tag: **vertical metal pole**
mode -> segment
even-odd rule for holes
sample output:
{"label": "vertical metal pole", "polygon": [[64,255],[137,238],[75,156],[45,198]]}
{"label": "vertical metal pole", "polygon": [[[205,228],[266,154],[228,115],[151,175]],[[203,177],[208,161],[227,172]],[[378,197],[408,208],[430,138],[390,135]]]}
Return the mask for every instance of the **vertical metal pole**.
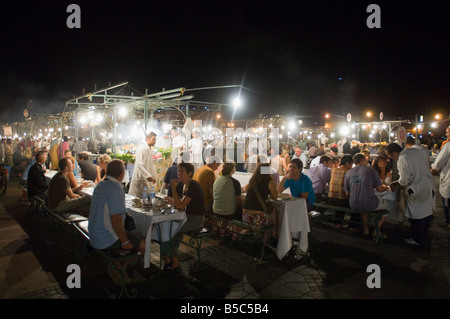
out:
{"label": "vertical metal pole", "polygon": [[79,106],[77,106],[76,111],[75,124],[76,132],[76,136],[75,136],[78,143],[79,132],[78,129],[79,124],[78,119],[78,112]]}
{"label": "vertical metal pole", "polygon": [[147,96],[148,92],[146,88],[145,95],[144,113],[144,130],[145,130],[144,134],[147,134],[148,118],[148,98]]}
{"label": "vertical metal pole", "polygon": [[116,149],[117,131],[116,127],[117,121],[117,105],[114,106],[113,115],[113,137],[114,135],[113,150],[114,158],[117,158]]}
{"label": "vertical metal pole", "polygon": [[415,118],[415,125],[416,129],[415,136],[416,144],[418,144],[418,129],[419,131],[418,126],[417,117],[418,117],[416,113]]}
{"label": "vertical metal pole", "polygon": [[62,148],[63,136],[63,132],[62,128],[63,124],[63,114],[61,113],[60,119],[59,123],[60,122],[61,133],[60,136],[61,140],[60,141],[60,150],[61,158],[65,156],[64,155],[62,152]]}

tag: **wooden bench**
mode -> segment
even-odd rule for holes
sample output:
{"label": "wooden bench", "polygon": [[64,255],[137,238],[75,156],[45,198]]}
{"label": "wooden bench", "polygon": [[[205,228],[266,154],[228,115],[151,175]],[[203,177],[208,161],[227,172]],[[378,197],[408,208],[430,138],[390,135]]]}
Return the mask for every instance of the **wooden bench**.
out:
{"label": "wooden bench", "polygon": [[197,255],[197,261],[189,266],[191,272],[197,270],[202,270],[208,267],[209,263],[206,261],[202,261],[201,254],[201,250],[203,242],[207,242],[214,232],[205,227],[201,229],[188,232],[185,233],[181,242],[185,245],[192,248],[196,251]]}
{"label": "wooden bench", "polygon": [[[272,224],[270,225],[261,226],[259,225],[250,224],[237,220],[233,219],[229,220],[218,216],[214,214],[206,213],[206,216],[216,221],[215,227],[231,232],[233,234],[237,234],[239,239],[255,243],[260,247],[260,254],[259,258],[255,258],[255,264],[261,264],[267,261],[265,250],[265,240],[277,226]],[[226,227],[220,226],[225,222],[229,225],[234,225],[239,227],[250,231],[250,234],[243,234],[234,232]]]}
{"label": "wooden bench", "polygon": [[[333,205],[323,202],[319,203],[315,203],[312,207],[325,209],[335,211],[341,211],[345,213],[357,214],[361,215],[362,214],[367,214],[373,218],[368,222],[367,226],[374,226],[377,235],[374,239],[375,243],[379,243],[383,238],[380,234],[379,223],[384,215],[388,214],[388,210],[366,211],[360,211],[352,209],[348,207],[344,207]],[[352,223],[361,224],[361,225],[364,223],[356,221],[352,221]],[[340,220],[344,220],[344,218],[334,218]]]}
{"label": "wooden bench", "polygon": [[137,251],[128,251],[119,249],[117,250],[101,250],[93,248],[90,241],[88,226],[89,220],[79,221],[71,223],[82,239],[84,239],[85,244],[84,248],[94,251],[106,261],[108,265],[108,270],[117,271],[120,273],[120,286],[121,288],[119,294],[113,294],[107,291],[111,299],[120,299],[124,295],[128,298],[133,298],[137,296],[137,289],[133,287],[128,291],[126,280],[127,276],[126,269],[130,266],[136,265],[141,257],[141,254]]}

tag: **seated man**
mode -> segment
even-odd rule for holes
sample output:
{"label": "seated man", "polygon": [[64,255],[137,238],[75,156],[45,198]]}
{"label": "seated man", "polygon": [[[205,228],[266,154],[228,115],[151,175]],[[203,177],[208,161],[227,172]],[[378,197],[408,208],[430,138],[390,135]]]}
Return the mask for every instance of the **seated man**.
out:
{"label": "seated man", "polygon": [[47,159],[47,152],[39,151],[36,155],[36,161],[30,168],[28,172],[27,181],[27,190],[28,196],[31,200],[34,197],[38,197],[43,200],[46,201],[48,186],[46,181],[45,174],[46,169],[45,167],[45,163]]}
{"label": "seated man", "polygon": [[83,185],[73,188],[71,188],[69,180],[67,176],[73,169],[73,164],[71,160],[67,158],[62,158],[58,163],[59,167],[59,171],[50,181],[48,192],[48,200],[49,208],[56,212],[75,211],[79,212],[86,217],[89,213],[90,198],[86,197],[74,193],[80,191],[83,187]]}
{"label": "seated man", "polygon": [[286,175],[282,179],[278,185],[277,189],[278,193],[282,193],[285,189],[289,188],[291,193],[293,197],[297,197],[301,198],[306,199],[308,211],[312,211],[312,206],[315,202],[315,196],[313,187],[310,178],[306,175],[302,173],[303,165],[302,161],[298,157],[291,160],[289,165],[289,169]]}
{"label": "seated man", "polygon": [[[348,197],[345,193],[343,186],[344,186],[344,179],[346,172],[352,168],[353,163],[353,159],[351,155],[344,155],[340,161],[340,166],[332,169],[330,181],[329,186],[329,190],[326,202],[331,205],[343,207],[349,207]],[[344,217],[344,212],[340,211],[336,211],[334,224],[336,229],[342,228],[341,221]]]}
{"label": "seated man", "polygon": [[332,158],[327,155],[322,155],[318,166],[312,167],[309,169],[308,176],[311,179],[316,199],[317,202],[321,202],[325,200],[328,192],[327,187],[330,181],[331,177],[331,172],[330,168],[332,164]]}
{"label": "seated man", "polygon": [[[125,204],[125,192],[121,183],[125,173],[125,167],[122,160],[114,159],[107,165],[106,178],[99,183],[94,190],[91,202],[88,228],[91,244],[95,249],[106,250],[115,250],[119,249],[128,250],[138,250],[141,254],[145,254],[145,240],[127,232],[124,227],[125,215],[127,211]],[[108,273],[116,284],[120,282],[120,274],[116,271],[109,269]]]}
{"label": "seated man", "polygon": [[89,155],[83,152],[78,154],[78,166],[79,166],[81,170],[80,175],[84,180],[90,180],[94,182],[97,178],[97,170],[96,165],[89,161]]}
{"label": "seated man", "polygon": [[213,197],[213,186],[216,179],[216,175],[215,173],[221,164],[220,157],[212,156],[208,159],[208,163],[199,168],[195,173],[193,177],[193,180],[197,181],[200,185],[203,191],[204,197],[204,203],[206,212],[212,213]]}
{"label": "seated man", "polygon": [[[379,192],[383,192],[390,188],[388,187],[384,187],[375,169],[369,166],[367,157],[363,153],[358,153],[353,157],[353,161],[356,166],[345,173],[344,182],[344,190],[349,199],[350,208],[361,211],[388,210],[390,206],[388,202],[382,198],[376,196],[374,190],[375,189]],[[367,224],[367,214],[361,214],[361,219],[363,223],[363,235],[369,235],[369,230]],[[387,217],[387,213],[380,221],[378,226],[380,230],[383,223]],[[386,238],[386,234],[379,234],[384,238]],[[376,236],[375,230],[371,236]]]}

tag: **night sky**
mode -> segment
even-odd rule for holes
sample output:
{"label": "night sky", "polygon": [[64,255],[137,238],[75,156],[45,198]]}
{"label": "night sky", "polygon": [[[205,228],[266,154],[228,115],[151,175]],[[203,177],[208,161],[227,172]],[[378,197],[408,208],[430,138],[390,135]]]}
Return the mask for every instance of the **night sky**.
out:
{"label": "night sky", "polygon": [[[241,90],[246,109],[240,116],[250,118],[257,114],[275,112],[285,115],[322,116],[326,111],[343,117],[350,111],[355,117],[370,109],[377,115],[382,110],[386,118],[413,118],[415,114],[430,115],[439,111],[447,117],[450,113],[450,1],[366,1],[324,0],[304,1],[76,1],[15,1],[2,8],[0,23],[1,52],[0,123],[24,120],[22,113],[32,100],[31,113],[53,113],[62,111],[65,100],[81,94],[84,87],[89,92],[108,85],[128,81],[131,87],[142,94],[147,88],[149,93],[181,87],[185,89],[238,84],[251,90]],[[236,89],[193,92],[196,100],[228,104]],[[65,11],[72,2],[81,7],[81,29],[69,29],[65,23],[70,14]],[[367,5],[377,3],[381,9],[381,29],[367,28]]]}

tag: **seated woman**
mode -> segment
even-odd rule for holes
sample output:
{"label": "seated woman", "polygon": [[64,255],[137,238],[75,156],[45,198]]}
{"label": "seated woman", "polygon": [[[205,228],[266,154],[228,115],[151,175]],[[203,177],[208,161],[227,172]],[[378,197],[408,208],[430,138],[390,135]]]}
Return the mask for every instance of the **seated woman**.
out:
{"label": "seated woman", "polygon": [[[260,163],[257,167],[251,178],[247,187],[247,193],[243,209],[242,221],[249,224],[262,225],[276,224],[277,220],[276,210],[268,203],[266,201],[270,195],[272,199],[277,199],[278,195],[277,188],[273,179],[270,173],[270,163]],[[277,236],[275,230],[272,234],[272,238],[271,242],[276,240]]]}
{"label": "seated woman", "polygon": [[374,169],[376,170],[380,178],[383,185],[384,186],[389,186],[392,180],[392,170],[387,169],[387,162],[385,158],[381,157],[378,157],[374,160],[373,165]]}
{"label": "seated woman", "polygon": [[70,185],[72,188],[81,189],[76,179],[76,176],[80,176],[77,173],[76,161],[74,157],[70,156],[67,156],[74,168],[72,171],[67,174],[67,178],[69,179]]}
{"label": "seated woman", "polygon": [[[213,188],[213,211],[215,215],[225,220],[221,226],[220,237],[224,237],[226,232],[228,222],[226,221],[231,219],[242,220],[242,211],[241,188],[241,183],[231,176],[235,173],[235,161],[223,163],[222,174],[214,183]],[[231,225],[232,235],[232,239],[236,240],[241,229],[235,225]]]}
{"label": "seated woman", "polygon": [[111,157],[109,155],[105,154],[104,154],[99,157],[98,158],[97,163],[98,161],[98,165],[96,166],[97,170],[97,177],[95,181],[96,184],[105,179],[106,175],[106,170],[108,163],[112,162],[111,161]]}
{"label": "seated woman", "polygon": [[177,234],[172,238],[170,242],[165,242],[161,243],[161,258],[163,258],[165,262],[164,270],[175,271],[179,271],[180,267],[178,255],[178,250],[184,233],[189,231],[198,230],[204,227],[205,223],[205,217],[204,196],[203,191],[199,183],[192,179],[194,172],[194,167],[192,163],[181,162],[178,166],[178,179],[173,179],[171,182],[171,186],[174,198],[168,197],[164,198],[177,209],[186,211],[187,220]]}

